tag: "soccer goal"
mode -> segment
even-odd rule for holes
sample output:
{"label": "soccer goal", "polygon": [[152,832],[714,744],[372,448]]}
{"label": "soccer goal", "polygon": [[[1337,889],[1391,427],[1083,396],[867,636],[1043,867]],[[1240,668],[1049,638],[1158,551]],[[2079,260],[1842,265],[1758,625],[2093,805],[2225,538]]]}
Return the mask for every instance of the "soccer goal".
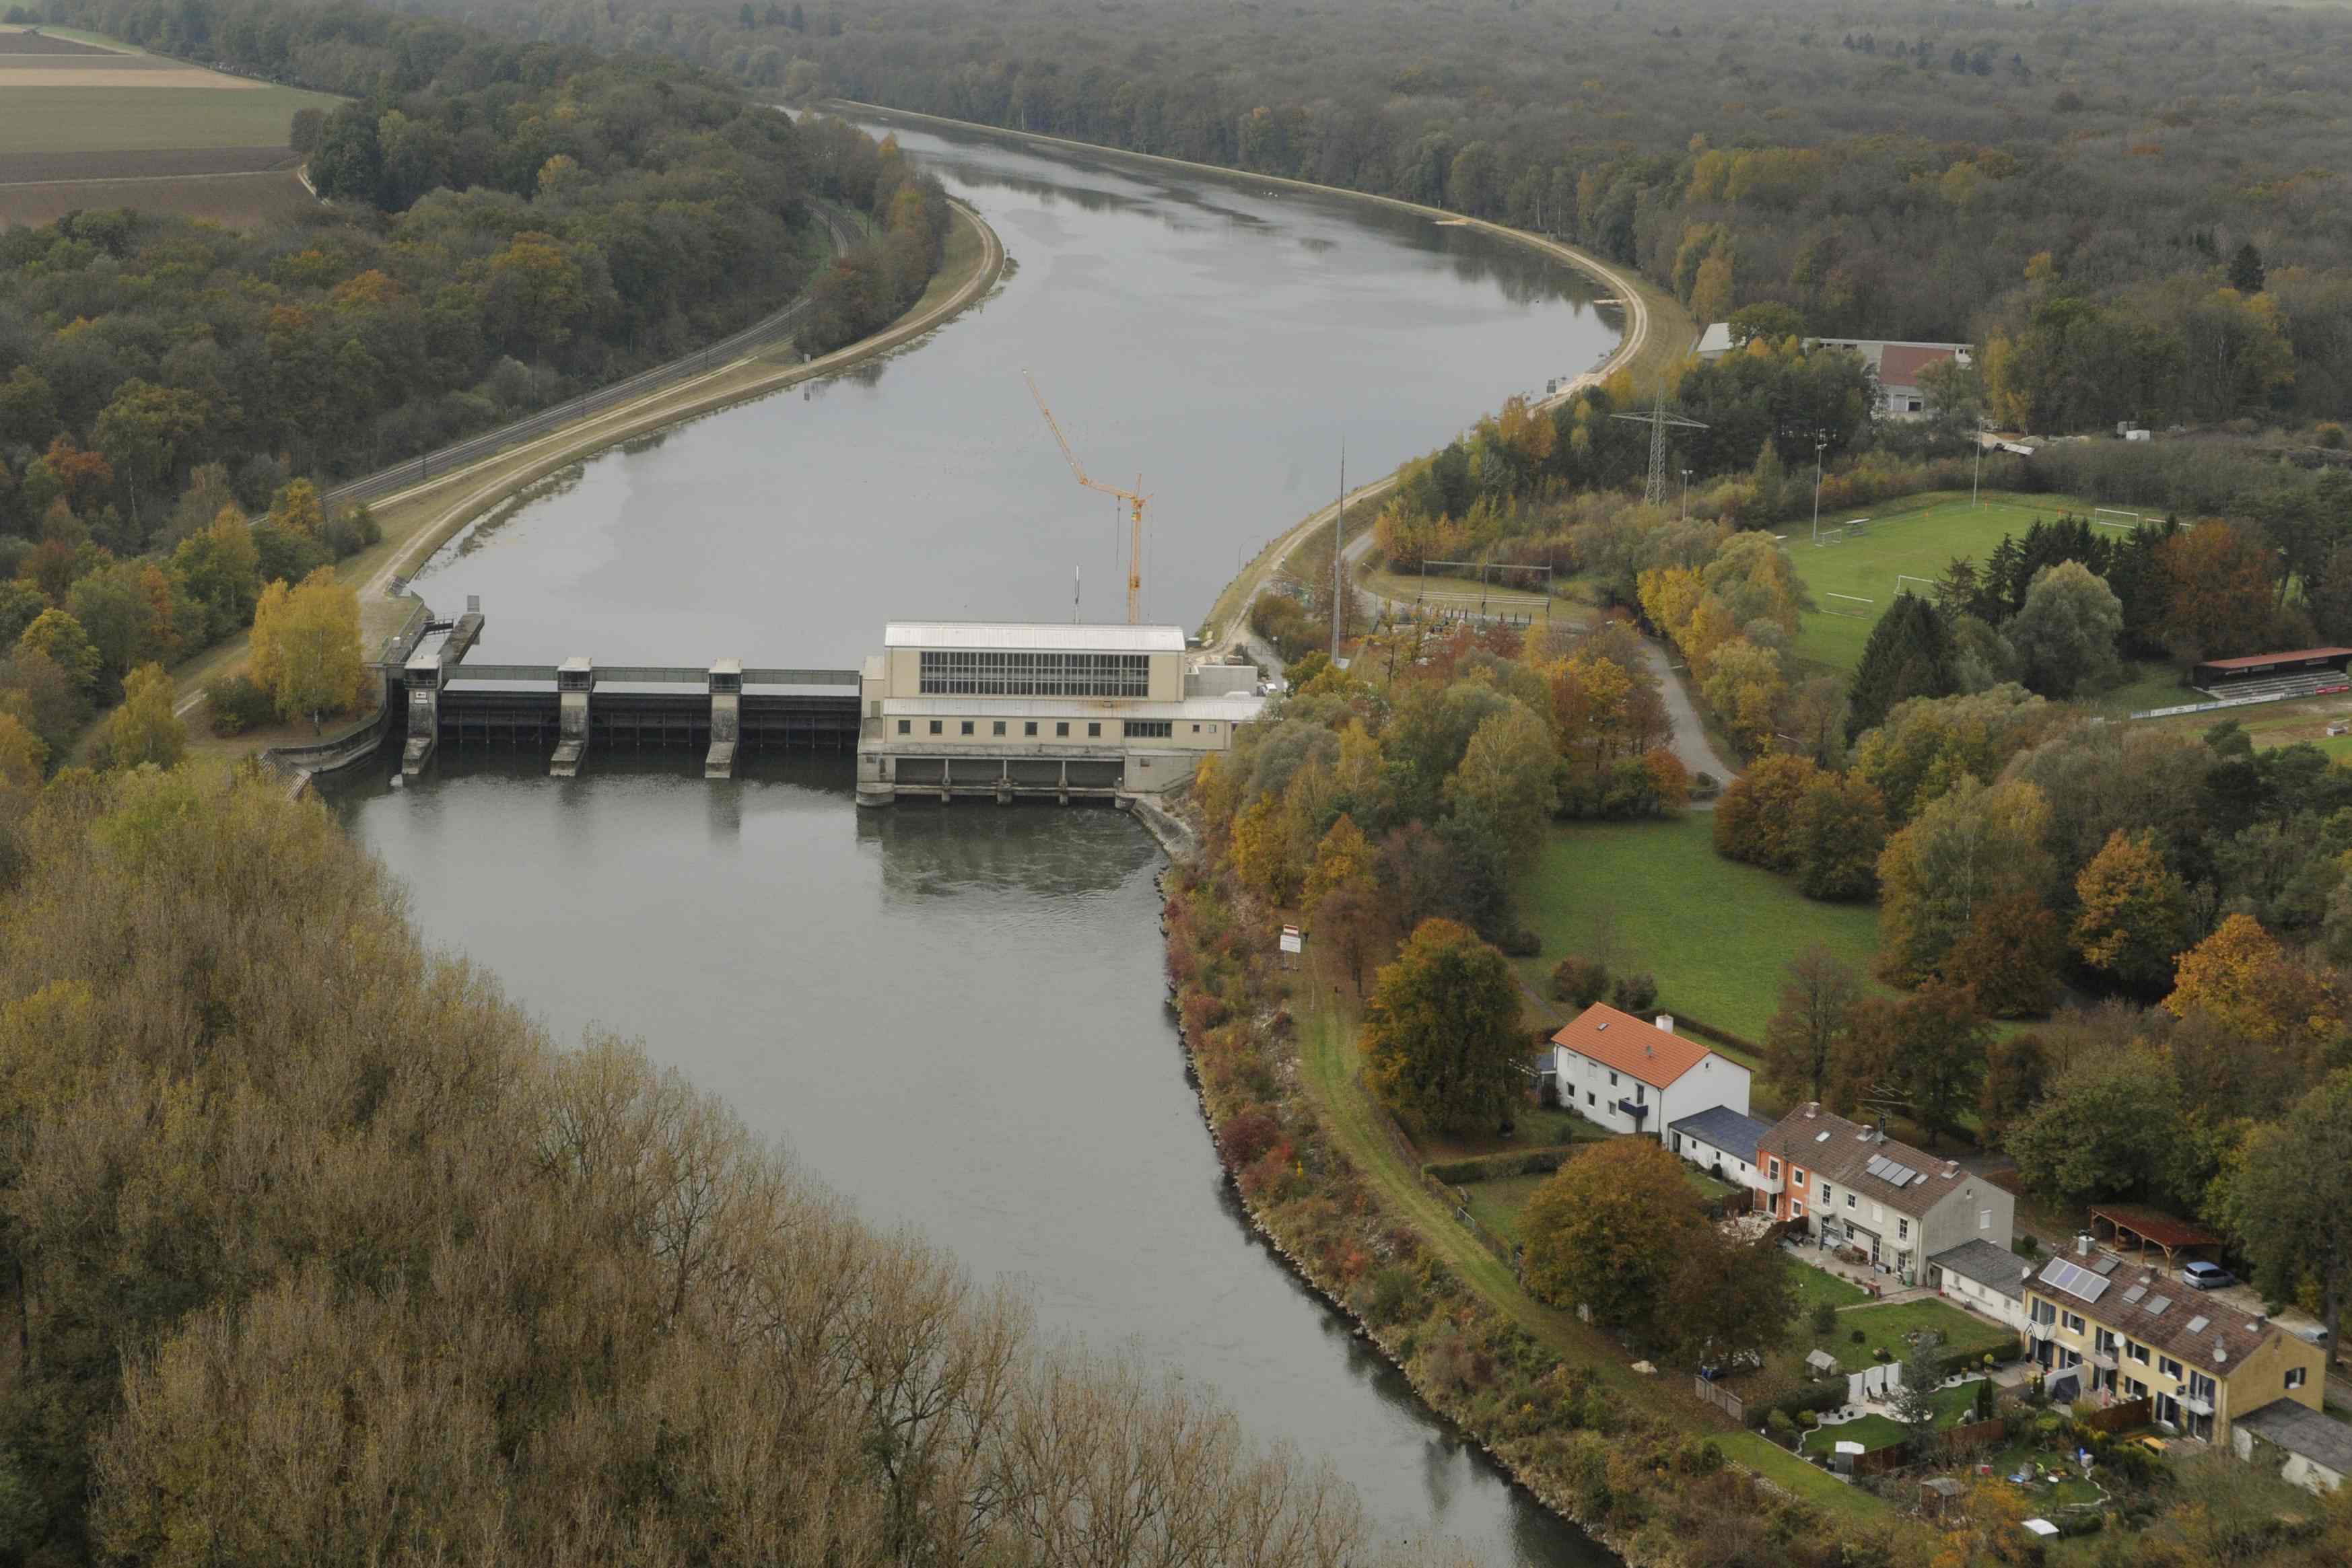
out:
{"label": "soccer goal", "polygon": [[1926,591],[1926,596],[1933,598],[1938,584],[1933,580],[1914,575],[1897,573],[1895,577],[1895,587],[1898,594],[1906,591],[1906,584],[1916,584]]}
{"label": "soccer goal", "polygon": [[[1844,601],[1838,604],[1824,604],[1823,612],[1853,618],[1870,619],[1874,617],[1874,600],[1840,593],[1825,591],[1825,599]],[[1862,608],[1848,608],[1855,605]]]}

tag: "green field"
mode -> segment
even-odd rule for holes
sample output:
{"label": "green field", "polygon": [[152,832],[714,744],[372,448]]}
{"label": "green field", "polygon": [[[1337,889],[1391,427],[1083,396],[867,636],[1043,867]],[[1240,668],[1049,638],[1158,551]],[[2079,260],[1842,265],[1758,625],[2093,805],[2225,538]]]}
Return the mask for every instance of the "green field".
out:
{"label": "green field", "polygon": [[[1783,535],[1794,568],[1817,606],[1804,616],[1794,648],[1801,659],[1832,670],[1848,671],[1857,666],[1870,631],[1901,590],[1927,592],[1927,583],[1897,580],[1899,575],[1934,580],[1959,556],[1983,562],[2005,534],[2022,534],[2035,518],[2053,519],[2064,511],[2093,516],[2093,504],[2071,497],[1986,492],[1981,506],[1972,506],[1965,493],[1935,492],[1822,517],[1821,534],[1837,542],[1813,545],[1811,518],[1786,526]],[[1850,531],[1853,518],[1871,519],[1860,534]]]}
{"label": "green field", "polygon": [[[1563,956],[1613,948],[1612,972],[1648,970],[1659,980],[1661,1011],[1679,1012],[1753,1040],[1760,1038],[1778,1004],[1787,962],[1816,942],[1865,973],[1876,946],[1878,914],[1875,904],[1831,904],[1802,898],[1790,878],[1719,857],[1713,849],[1710,815],[1692,812],[1677,818],[1637,822],[1555,824],[1518,890],[1525,920],[1542,940],[1538,956],[1517,960],[1528,985],[1548,999],[1550,969]],[[1549,1016],[1565,1019],[1565,1009],[1547,1002]]]}
{"label": "green field", "polygon": [[284,146],[294,110],[308,106],[331,110],[341,100],[329,96],[272,86],[238,89],[92,86],[0,91],[0,147],[11,152],[125,152],[189,148]]}

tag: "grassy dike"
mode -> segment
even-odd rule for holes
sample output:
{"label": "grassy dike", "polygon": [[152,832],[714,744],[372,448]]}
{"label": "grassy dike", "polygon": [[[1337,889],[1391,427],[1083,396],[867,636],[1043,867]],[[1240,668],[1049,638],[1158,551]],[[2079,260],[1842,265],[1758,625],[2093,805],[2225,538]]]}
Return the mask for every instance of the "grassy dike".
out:
{"label": "grassy dike", "polygon": [[1924,1528],[1750,1432],[1734,1429],[1691,1394],[1687,1373],[1635,1374],[1633,1352],[1569,1314],[1532,1299],[1421,1181],[1415,1160],[1361,1084],[1358,1001],[1332,967],[1311,958],[1299,970],[1281,970],[1265,952],[1268,914],[1237,893],[1213,860],[1177,859],[1164,882],[1171,989],[1209,1124],[1256,1228],[1406,1375],[1425,1404],[1454,1423],[1547,1506],[1580,1525],[1638,1565],[1711,1562],[1786,1542],[1781,1562],[1832,1563],[1842,1544],[1874,1538],[1921,1545]]}
{"label": "grassy dike", "polygon": [[[700,374],[579,420],[372,504],[383,537],[380,543],[338,565],[339,575],[361,583],[363,644],[372,652],[404,618],[409,601],[387,596],[394,577],[412,573],[459,531],[532,487],[606,450],[906,347],[984,298],[1001,276],[1007,257],[1000,237],[973,210],[952,204],[956,223],[950,227],[940,267],[924,294],[898,319],[872,336],[803,364],[788,340],[758,350]],[[203,685],[242,666],[249,652],[247,634],[240,632],[175,666],[176,710],[185,716],[203,704]],[[191,752],[236,757],[271,744],[310,741],[309,726],[281,726],[219,740],[200,725],[192,725]],[[79,743],[85,749],[106,716],[100,714]]]}

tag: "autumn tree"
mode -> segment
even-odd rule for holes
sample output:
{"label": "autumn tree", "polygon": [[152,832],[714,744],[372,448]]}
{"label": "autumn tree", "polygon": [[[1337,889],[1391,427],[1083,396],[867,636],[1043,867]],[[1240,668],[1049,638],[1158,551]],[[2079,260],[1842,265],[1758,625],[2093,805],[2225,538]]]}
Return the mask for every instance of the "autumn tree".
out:
{"label": "autumn tree", "polygon": [[26,791],[37,790],[42,781],[49,749],[44,741],[15,714],[0,708],[0,789]]}
{"label": "autumn tree", "polygon": [[1789,825],[1788,846],[1800,889],[1807,897],[1832,902],[1851,902],[1869,898],[1877,888],[1877,862],[1884,850],[1888,831],[1883,800],[1875,788],[1854,774],[1822,771],[1811,782],[1797,802]]}
{"label": "autumn tree", "polygon": [[1517,988],[1506,957],[1467,928],[1446,919],[1424,920],[1377,975],[1361,1036],[1368,1087],[1391,1109],[1436,1128],[1458,1131],[1490,1125],[1503,1117],[1521,1088],[1527,1041],[1519,1027]]}
{"label": "autumn tree", "polygon": [[2042,568],[2032,581],[2023,607],[2002,631],[2024,664],[2024,685],[2045,696],[2067,697],[2105,689],[2121,677],[2117,643],[2123,622],[2121,603],[2106,583],[2080,561],[2070,560]]}
{"label": "autumn tree", "polygon": [[1796,1276],[1780,1254],[1779,1244],[1763,1236],[1747,1239],[1710,1225],[1689,1232],[1668,1279],[1666,1300],[1673,1309],[1661,1314],[1660,1326],[1673,1354],[1688,1365],[1730,1368],[1761,1361],[1786,1342],[1797,1306]]}
{"label": "autumn tree", "polygon": [[2072,930],[2073,948],[2084,965],[2144,995],[2164,989],[2172,978],[2174,960],[2185,946],[2188,922],[2187,892],[2180,879],[2168,869],[2149,829],[2128,836],[2119,827],[2078,874],[2074,883],[2079,911]]}
{"label": "autumn tree", "polygon": [[356,591],[337,580],[333,567],[320,567],[290,591],[282,581],[270,583],[257,605],[250,641],[253,679],[271,692],[280,716],[289,718],[309,715],[315,729],[324,716],[349,711],[358,703],[364,671],[360,643],[360,620]]}
{"label": "autumn tree", "polygon": [[86,696],[97,684],[103,664],[100,654],[78,620],[61,609],[44,610],[21,633],[15,647],[19,658],[29,653],[44,658],[65,674]]}
{"label": "autumn tree", "polygon": [[1566,1309],[1589,1308],[1595,1322],[1612,1328],[1635,1327],[1660,1337],[1669,1290],[1689,1246],[1707,1224],[1696,1205],[1680,1160],[1653,1139],[1614,1139],[1576,1155],[1532,1195],[1522,1213],[1523,1282],[1539,1299]]}
{"label": "autumn tree", "polygon": [[2158,550],[2166,590],[2162,638],[2176,656],[2185,662],[2242,653],[2277,644],[2268,643],[2273,612],[2275,573],[2273,559],[2253,530],[2210,518],[2166,539]]}
{"label": "autumn tree", "polygon": [[314,485],[309,479],[294,479],[273,494],[267,516],[268,520],[278,527],[306,539],[317,539],[325,532],[326,523],[323,507]]}
{"label": "autumn tree", "polygon": [[1980,910],[2004,900],[2038,900],[2050,879],[2049,857],[2042,847],[2049,806],[2032,784],[2012,781],[1987,787],[1966,776],[1888,842],[1877,866],[1883,893],[1878,972],[1894,984],[1915,984],[1928,976],[1943,973],[1957,944],[1969,935]]}
{"label": "autumn tree", "polygon": [[2274,939],[2250,915],[2233,913],[2207,938],[2179,957],[2175,986],[2161,1005],[2177,1019],[2206,1012],[2251,1043],[2267,1045],[2330,1039],[2342,1025],[2343,1009],[2334,985],[2293,962]]}
{"label": "autumn tree", "polygon": [[174,685],[161,664],[148,664],[134,669],[126,679],[124,700],[109,715],[103,734],[103,746],[110,766],[126,768],[150,763],[165,768],[175,766],[185,751],[186,727],[173,710]]}
{"label": "autumn tree", "polygon": [[1947,979],[1974,990],[1979,1006],[1992,1017],[2009,1019],[2038,1016],[2048,1009],[2064,949],[2063,935],[2057,920],[2034,892],[2018,889],[1981,901],[1971,911],[1967,927],[1955,941],[1942,967]]}
{"label": "autumn tree", "polygon": [[2004,1145],[2030,1189],[2053,1201],[2072,1205],[2095,1200],[2170,1197],[2185,1138],[2183,1095],[2171,1066],[2160,1051],[2143,1044],[2086,1055],[2057,1076],[2041,1100],[2011,1124]]}
{"label": "autumn tree", "polygon": [[1835,1070],[1853,1006],[1861,993],[1860,977],[1817,942],[1785,967],[1786,979],[1777,1011],[1768,1025],[1763,1042],[1762,1082],[1778,1095],[1789,1101],[1824,1100]]}
{"label": "autumn tree", "polygon": [[1453,817],[1478,821],[1514,860],[1534,852],[1556,800],[1554,779],[1558,758],[1546,724],[1523,706],[1516,703],[1485,719],[1472,737],[1459,766],[1445,781],[1443,793]]}
{"label": "autumn tree", "polygon": [[2256,1281],[2272,1299],[2291,1299],[2306,1279],[2317,1284],[2331,1343],[2336,1343],[2347,1301],[2352,1300],[2352,1069],[2338,1069],[2298,1101],[2282,1121],[2252,1129],[2231,1175],[2223,1180],[2221,1203],[2231,1232],[2255,1267]]}
{"label": "autumn tree", "polygon": [[1724,856],[1780,871],[1791,870],[1798,862],[1793,836],[1800,803],[1819,780],[1819,769],[1805,757],[1774,753],[1758,759],[1745,773],[1727,785],[1718,800],[1711,826],[1716,851]]}
{"label": "autumn tree", "polygon": [[1836,1078],[1830,1098],[1846,1108],[1883,1100],[1906,1108],[1935,1147],[1942,1134],[1959,1132],[1963,1116],[1974,1108],[1985,1071],[1987,1050],[1992,1032],[1969,987],[1931,980],[1901,999],[1865,996],[1851,1006],[1845,1050],[1836,1057]]}

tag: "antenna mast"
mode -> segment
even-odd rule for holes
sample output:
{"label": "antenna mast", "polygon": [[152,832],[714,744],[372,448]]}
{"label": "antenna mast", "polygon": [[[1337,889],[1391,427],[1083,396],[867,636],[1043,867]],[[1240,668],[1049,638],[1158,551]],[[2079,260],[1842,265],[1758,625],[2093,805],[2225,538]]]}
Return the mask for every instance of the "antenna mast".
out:
{"label": "antenna mast", "polygon": [[1128,623],[1140,623],[1140,559],[1144,505],[1148,496],[1091,480],[1077,459],[1030,372],[1023,371],[1038,408],[1055,436],[1075,476],[1082,486],[1113,496],[1129,504],[1131,529],[1129,556]]}
{"label": "antenna mast", "polygon": [[1344,561],[1345,538],[1345,508],[1348,493],[1345,479],[1344,435],[1340,443],[1339,467],[1339,489],[1335,517],[1335,533],[1330,661],[1336,666],[1339,663],[1346,615],[1345,570]]}

